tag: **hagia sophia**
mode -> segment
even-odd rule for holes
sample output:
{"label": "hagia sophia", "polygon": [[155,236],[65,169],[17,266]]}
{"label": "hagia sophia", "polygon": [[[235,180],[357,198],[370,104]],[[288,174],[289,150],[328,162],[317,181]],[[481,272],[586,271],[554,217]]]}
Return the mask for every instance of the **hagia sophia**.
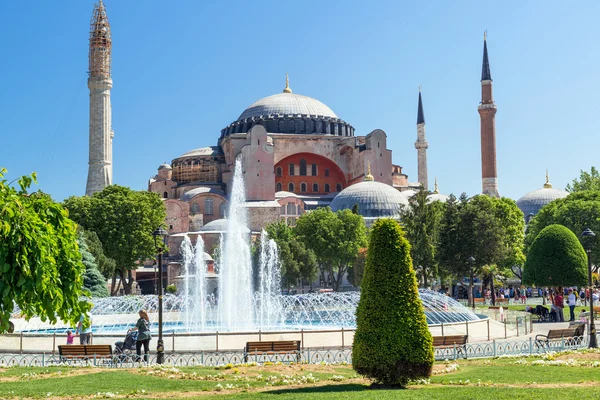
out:
{"label": "hagia sophia", "polygon": [[[282,92],[258,100],[251,104],[214,136],[215,143],[198,143],[205,146],[187,152],[158,167],[158,171],[148,182],[148,190],[159,194],[164,200],[167,212],[166,224],[172,240],[177,241],[186,233],[220,233],[223,229],[236,159],[240,157],[245,181],[249,231],[258,232],[267,224],[281,220],[292,225],[302,213],[329,205],[334,211],[352,207],[357,204],[368,225],[378,217],[397,216],[400,208],[419,187],[429,188],[426,151],[429,145],[425,136],[425,118],[422,94],[418,92],[415,148],[418,155],[417,180],[411,182],[401,166],[392,163],[392,150],[387,148],[387,133],[378,129],[358,134],[345,116],[338,115],[333,109],[314,98],[293,92],[287,76]],[[110,92],[112,85],[110,71],[112,38],[104,4],[100,1],[95,7],[90,36],[89,73],[88,85],[90,89],[90,154],[87,196],[112,184],[112,139]],[[496,158],[495,116],[497,108],[492,95],[492,81],[486,38],[484,38],[481,84],[481,100],[477,108],[480,115],[481,129],[482,193],[499,197]],[[517,203],[528,221],[543,205],[556,198],[565,197],[569,193],[553,189],[547,178],[543,188],[526,194]],[[448,198],[437,191],[437,182],[429,199],[443,201]]]}

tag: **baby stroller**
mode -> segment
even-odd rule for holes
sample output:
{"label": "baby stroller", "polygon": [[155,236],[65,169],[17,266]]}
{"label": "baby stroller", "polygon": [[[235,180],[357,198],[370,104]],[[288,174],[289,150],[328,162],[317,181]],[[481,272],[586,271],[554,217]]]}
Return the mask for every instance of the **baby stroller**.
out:
{"label": "baby stroller", "polygon": [[538,317],[538,321],[550,321],[550,314],[547,308],[541,305],[537,305],[535,309],[535,313]]}
{"label": "baby stroller", "polygon": [[129,359],[133,359],[136,349],[136,343],[138,335],[138,331],[136,330],[127,333],[124,341],[119,341],[115,343],[115,354],[120,360],[124,361]]}

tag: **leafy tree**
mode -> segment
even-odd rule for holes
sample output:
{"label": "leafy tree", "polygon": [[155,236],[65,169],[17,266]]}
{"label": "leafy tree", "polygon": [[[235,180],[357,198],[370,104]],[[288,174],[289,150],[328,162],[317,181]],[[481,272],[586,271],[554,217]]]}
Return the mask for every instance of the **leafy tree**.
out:
{"label": "leafy tree", "polygon": [[86,230],[80,228],[83,232],[88,251],[90,252],[96,261],[97,268],[102,275],[107,279],[112,278],[115,268],[115,261],[105,255],[103,250],[102,245],[96,233],[92,231]]}
{"label": "leafy tree", "polygon": [[349,210],[341,210],[335,213],[327,206],[303,215],[297,220],[295,231],[298,237],[309,249],[313,250],[318,262],[322,269],[322,273],[327,272],[329,276],[333,277],[333,290],[338,291],[343,278],[346,274],[348,267],[352,265],[356,259],[359,249],[366,246],[366,229],[362,216],[353,213]]}
{"label": "leafy tree", "polygon": [[282,271],[282,286],[287,287],[295,284],[299,281],[313,282],[316,277],[317,273],[317,265],[316,258],[313,251],[306,248],[304,244],[295,237],[294,230],[283,221],[280,221],[269,225],[265,229],[270,237],[277,243]]}
{"label": "leafy tree", "polygon": [[540,286],[585,286],[587,282],[587,255],[581,244],[573,232],[564,226],[555,224],[546,227],[537,235],[529,250],[524,269],[523,279],[524,283]]}
{"label": "leafy tree", "polygon": [[402,208],[401,215],[403,226],[407,238],[411,244],[411,255],[415,266],[418,266],[418,272],[421,276],[423,286],[428,287],[428,278],[437,275],[437,261],[435,256],[439,233],[441,220],[444,209],[444,203],[439,201],[429,202],[427,198],[429,192],[422,188],[413,196],[409,199],[409,205]]}
{"label": "leafy tree", "polygon": [[600,191],[600,174],[596,168],[592,165],[590,172],[580,171],[580,179],[574,179],[571,184],[567,184],[566,191],[572,193],[581,191],[590,190]]}
{"label": "leafy tree", "polygon": [[[524,224],[523,215],[513,200],[506,198],[496,198],[484,195],[477,195],[469,199],[463,194],[459,202],[452,198],[448,202],[447,209],[442,222],[442,228],[440,234],[440,259],[457,277],[470,276],[469,298],[472,302],[473,282],[475,276],[483,276],[483,266],[497,265],[500,270],[505,271],[514,265],[522,265],[524,260],[523,251],[523,236]],[[472,256],[475,262],[468,262]]]}
{"label": "leafy tree", "polygon": [[353,367],[358,373],[366,376],[381,384],[405,386],[410,379],[430,377],[434,357],[431,337],[418,291],[416,277],[410,256],[410,246],[397,222],[391,219],[380,219],[375,222],[371,232],[365,272],[361,287],[361,295],[356,312],[357,327],[353,345]]}
{"label": "leafy tree", "polygon": [[[0,333],[9,329],[9,318],[16,304],[27,319],[37,315],[44,321],[56,323],[58,318],[75,325],[80,316],[88,311],[91,305],[83,299],[83,276],[85,269],[77,244],[76,227],[75,223],[69,219],[67,211],[52,200],[50,196],[41,192],[28,193],[31,183],[36,181],[36,175],[18,178],[18,190],[5,180],[0,181]],[[0,169],[0,180],[7,170]]]}
{"label": "leafy tree", "polygon": [[[136,268],[136,262],[143,259],[154,258],[156,252],[152,232],[159,226],[163,224],[166,214],[164,204],[157,194],[145,191],[134,191],[126,187],[115,185],[111,185],[89,197],[71,197],[64,201],[64,205],[69,211],[71,218],[84,228],[95,232],[102,243],[104,252],[107,256],[115,260],[116,267],[115,272],[119,277],[126,294],[130,294],[133,282],[132,269]],[[113,294],[119,288],[115,286],[116,276],[113,276]]]}
{"label": "leafy tree", "polygon": [[[600,191],[591,191],[587,190],[573,193],[564,198],[555,200],[544,206],[534,218],[529,223],[525,239],[525,243],[528,249],[539,233],[546,227],[550,225],[557,224],[563,225],[570,229],[582,241],[580,234],[587,228],[589,228],[600,235]],[[600,247],[596,242],[592,247],[592,254],[591,256],[593,265],[600,265]]]}
{"label": "leafy tree", "polygon": [[89,251],[84,234],[81,230],[78,234],[78,240],[79,250],[82,256],[82,261],[85,266],[84,281],[84,288],[89,291],[90,295],[93,297],[106,297],[110,295],[106,284],[106,278],[99,272],[96,260],[93,254]]}
{"label": "leafy tree", "polygon": [[363,248],[359,250],[359,253],[354,264],[348,268],[348,275],[347,277],[349,282],[355,287],[360,287],[364,274],[365,265],[366,265],[367,248]]}

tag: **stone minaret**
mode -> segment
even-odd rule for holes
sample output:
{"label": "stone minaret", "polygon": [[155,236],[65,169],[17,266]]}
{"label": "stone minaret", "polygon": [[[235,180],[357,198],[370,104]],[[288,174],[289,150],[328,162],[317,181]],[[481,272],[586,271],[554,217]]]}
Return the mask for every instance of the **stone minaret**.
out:
{"label": "stone minaret", "polygon": [[428,147],[428,144],[425,138],[425,122],[422,102],[421,87],[419,86],[418,108],[417,123],[417,141],[414,143],[418,153],[418,182],[422,185],[425,190],[428,190],[427,156],[426,151]]}
{"label": "stone minaret", "polygon": [[112,44],[110,28],[104,3],[100,0],[94,7],[91,23],[89,51],[89,71],[88,86],[90,90],[89,144],[89,166],[86,190],[86,195],[90,196],[108,186],[112,184],[112,141],[114,134],[111,127],[111,112],[110,91],[112,87],[111,70],[111,54]]}
{"label": "stone minaret", "polygon": [[490,196],[499,197],[496,158],[495,116],[497,108],[493,100],[492,91],[492,82],[487,49],[486,35],[484,32],[484,43],[481,84],[482,86],[482,100],[478,108],[481,124],[481,147],[482,169],[482,193]]}

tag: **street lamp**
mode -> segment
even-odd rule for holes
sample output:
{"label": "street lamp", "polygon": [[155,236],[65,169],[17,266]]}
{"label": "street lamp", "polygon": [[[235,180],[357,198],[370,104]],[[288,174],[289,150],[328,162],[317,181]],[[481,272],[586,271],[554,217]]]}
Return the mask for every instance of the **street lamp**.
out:
{"label": "street lamp", "polygon": [[587,227],[582,234],[583,237],[590,238],[589,243],[586,250],[588,262],[588,279],[590,299],[590,317],[589,336],[590,334],[589,343],[589,348],[597,348],[597,341],[594,320],[593,295],[592,270],[591,253],[592,249],[591,242],[596,236],[594,232]]}
{"label": "street lamp", "polygon": [[163,275],[162,254],[166,247],[166,242],[168,234],[161,226],[152,233],[154,239],[154,243],[158,254],[158,269],[159,273],[158,294],[158,331],[157,354],[157,364],[163,364],[164,360],[163,324],[163,298],[162,294],[163,290]]}
{"label": "street lamp", "polygon": [[472,300],[471,298],[472,304],[472,308],[475,309],[475,291],[474,280],[473,267],[475,260],[474,256],[470,256],[468,260],[470,267],[470,274],[471,292]]}

